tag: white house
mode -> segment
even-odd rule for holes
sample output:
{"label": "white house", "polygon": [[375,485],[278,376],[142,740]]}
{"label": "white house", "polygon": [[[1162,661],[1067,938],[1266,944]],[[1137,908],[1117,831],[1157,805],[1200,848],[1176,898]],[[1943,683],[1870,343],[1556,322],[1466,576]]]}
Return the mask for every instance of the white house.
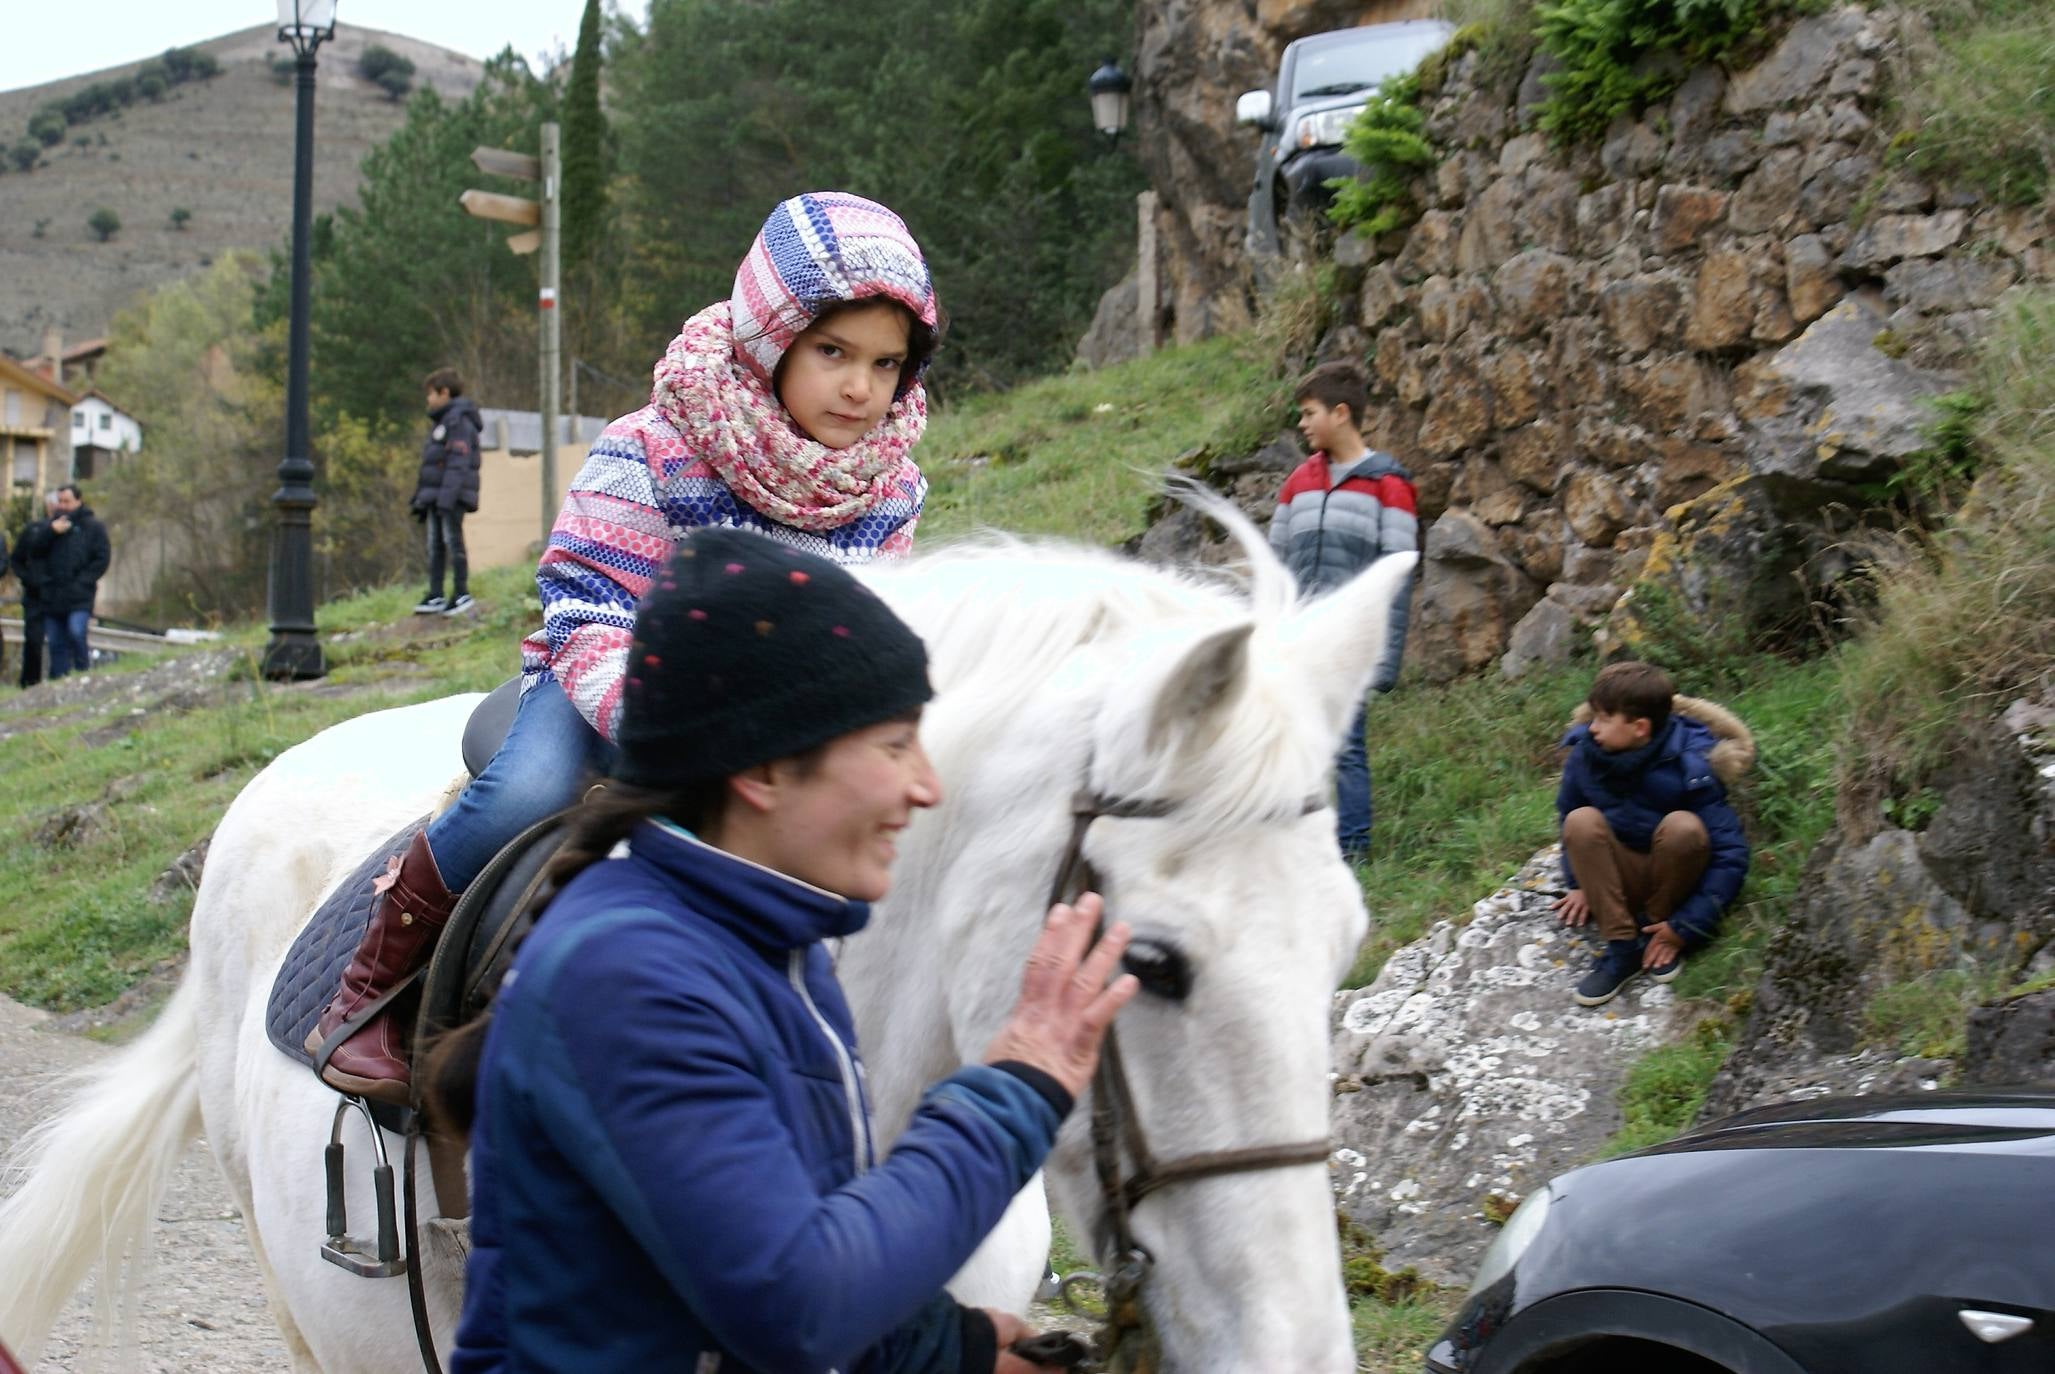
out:
{"label": "white house", "polygon": [[122,410],[97,389],[87,391],[71,411],[71,435],[73,451],[73,473],[75,480],[88,480],[105,475],[116,454],[141,452],[143,433],[137,420]]}

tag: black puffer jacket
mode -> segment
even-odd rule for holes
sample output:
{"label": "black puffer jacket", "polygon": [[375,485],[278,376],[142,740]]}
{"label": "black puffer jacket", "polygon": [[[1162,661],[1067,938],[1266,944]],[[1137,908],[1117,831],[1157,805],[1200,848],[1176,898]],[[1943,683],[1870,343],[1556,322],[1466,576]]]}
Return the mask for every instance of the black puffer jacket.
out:
{"label": "black puffer jacket", "polygon": [[479,503],[479,450],[482,422],[478,406],[470,397],[457,397],[430,414],[431,429],[423,448],[416,490],[410,505],[416,513],[430,509],[476,511]]}
{"label": "black puffer jacket", "polygon": [[60,534],[48,520],[32,524],[22,538],[27,564],[41,568],[41,584],[36,597],[41,613],[54,617],[92,608],[99,580],[105,575],[111,560],[111,546],[105,529],[88,506],[81,505],[67,516],[70,528]]}

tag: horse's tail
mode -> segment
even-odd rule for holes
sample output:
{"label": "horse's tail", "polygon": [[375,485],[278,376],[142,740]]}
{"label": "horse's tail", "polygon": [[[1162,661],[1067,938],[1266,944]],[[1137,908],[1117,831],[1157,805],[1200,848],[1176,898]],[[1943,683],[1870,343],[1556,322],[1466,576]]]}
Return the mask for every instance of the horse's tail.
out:
{"label": "horse's tail", "polygon": [[113,1334],[118,1313],[125,1327],[133,1323],[133,1284],[146,1264],[152,1224],[174,1165],[201,1128],[198,1091],[198,988],[190,977],[181,984],[148,1031],[119,1052],[71,1076],[64,1109],[26,1134],[10,1153],[6,1175],[18,1184],[0,1205],[0,1335],[26,1367],[32,1365],[65,1303],[97,1265],[102,1335]]}

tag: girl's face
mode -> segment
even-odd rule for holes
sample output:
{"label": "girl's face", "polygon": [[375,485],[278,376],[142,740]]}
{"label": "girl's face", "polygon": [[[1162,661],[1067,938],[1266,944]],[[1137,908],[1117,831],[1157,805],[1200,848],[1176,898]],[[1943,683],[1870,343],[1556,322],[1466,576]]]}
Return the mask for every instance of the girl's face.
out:
{"label": "girl's face", "polygon": [[879,300],[841,310],[804,330],[792,344],[780,368],[776,387],[778,398],[803,432],[830,449],[844,449],[860,441],[884,416],[894,401],[906,362],[910,327],[905,311],[894,302]]}
{"label": "girl's face", "polygon": [[770,765],[778,794],[770,814],[767,850],[758,857],[768,865],[811,885],[856,900],[875,902],[888,892],[897,839],[916,809],[937,805],[942,787],[919,739],[917,713],[857,730],[832,741],[806,771],[784,762]]}

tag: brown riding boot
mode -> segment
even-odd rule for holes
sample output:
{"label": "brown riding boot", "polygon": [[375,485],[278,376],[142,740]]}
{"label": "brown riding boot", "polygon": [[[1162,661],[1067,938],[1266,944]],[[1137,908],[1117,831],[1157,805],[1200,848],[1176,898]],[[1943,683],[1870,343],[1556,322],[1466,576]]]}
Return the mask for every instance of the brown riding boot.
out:
{"label": "brown riding boot", "polygon": [[[390,992],[426,961],[458,898],[445,887],[424,832],[416,832],[405,854],[392,860],[387,872],[373,883],[378,894],[363,938],[343,974],[341,986],[305,1042],[307,1050],[318,1057],[322,1044],[339,1028]],[[335,1049],[320,1074],[335,1089],[403,1107],[408,1105],[410,1077],[399,1029],[383,1007]]]}

